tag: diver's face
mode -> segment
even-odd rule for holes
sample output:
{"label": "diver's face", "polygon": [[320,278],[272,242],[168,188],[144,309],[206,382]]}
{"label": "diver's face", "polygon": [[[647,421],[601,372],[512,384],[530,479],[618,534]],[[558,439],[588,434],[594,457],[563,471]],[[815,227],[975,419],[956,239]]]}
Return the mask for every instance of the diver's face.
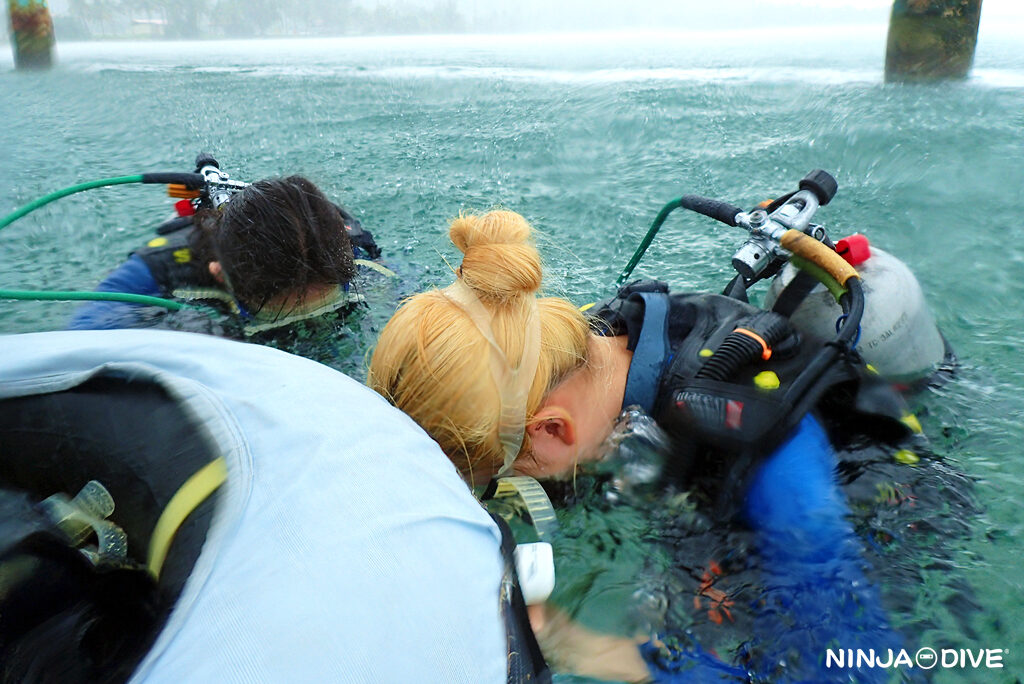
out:
{"label": "diver's face", "polygon": [[631,354],[626,348],[626,337],[592,337],[589,344],[590,360],[587,365],[570,375],[546,396],[527,429],[533,449],[531,453],[520,457],[516,462],[516,472],[538,478],[555,478],[571,474],[578,464],[597,459],[602,452],[601,447],[612,431],[621,409]]}

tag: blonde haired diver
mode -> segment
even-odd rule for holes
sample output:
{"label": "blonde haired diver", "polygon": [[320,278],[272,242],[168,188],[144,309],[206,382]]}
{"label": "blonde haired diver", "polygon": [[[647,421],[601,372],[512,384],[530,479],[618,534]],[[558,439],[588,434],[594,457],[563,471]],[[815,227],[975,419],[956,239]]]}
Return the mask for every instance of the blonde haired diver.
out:
{"label": "blonde haired diver", "polygon": [[[514,464],[518,472],[541,477],[566,470],[571,464],[550,462],[546,449],[553,436],[568,441],[575,456],[588,457],[575,445],[579,428],[588,429],[586,437],[601,441],[602,420],[552,402],[550,394],[564,384],[609,382],[608,362],[629,363],[624,347],[613,354],[609,339],[593,335],[586,319],[569,301],[551,297],[535,297],[543,279],[539,254],[529,240],[532,229],[523,217],[511,211],[493,211],[481,216],[464,215],[451,222],[450,239],[465,254],[456,281],[447,288],[418,294],[403,304],[383,331],[372,358],[368,383],[415,419],[435,438],[471,485],[483,485],[498,473],[508,473]],[[618,402],[607,394],[610,388],[595,386],[590,398],[614,407],[599,418],[615,419],[623,390],[618,387]]]}
{"label": "blonde haired diver", "polygon": [[[769,598],[755,620],[753,638],[769,646],[745,662],[725,663],[694,646],[668,650],[661,641],[647,641],[630,651],[618,642],[614,664],[590,659],[615,640],[588,632],[551,609],[537,635],[546,655],[557,655],[556,667],[633,681],[679,681],[696,675],[745,681],[749,673],[776,678],[781,658],[792,679],[884,681],[884,670],[824,667],[822,657],[827,643],[876,648],[896,647],[899,638],[889,629],[876,593],[863,577],[858,542],[846,517],[849,511],[834,477],[835,455],[817,414],[823,389],[798,408],[772,405],[752,380],[769,372],[785,390],[809,359],[784,318],[722,295],[669,295],[663,284],[652,281],[630,284],[588,318],[565,299],[536,296],[542,285],[541,263],[527,220],[512,211],[493,211],[480,215],[463,215],[451,222],[448,235],[464,256],[452,285],[418,294],[405,301],[383,330],[371,361],[367,383],[420,424],[440,445],[471,487],[514,472],[541,479],[567,475],[579,464],[597,459],[623,407],[638,405],[657,419],[674,440],[673,456],[685,460],[686,482],[710,508],[730,499],[729,518],[755,530],[765,585],[779,584],[791,590],[784,600]],[[686,391],[694,404],[721,400],[723,406],[746,405],[743,430],[705,420],[684,405]],[[747,338],[753,343],[757,357],[744,360],[738,373],[693,379],[713,349],[722,361],[737,344],[744,355]],[[856,371],[843,365],[835,378],[856,379]],[[740,420],[733,409],[722,414],[723,422]]]}

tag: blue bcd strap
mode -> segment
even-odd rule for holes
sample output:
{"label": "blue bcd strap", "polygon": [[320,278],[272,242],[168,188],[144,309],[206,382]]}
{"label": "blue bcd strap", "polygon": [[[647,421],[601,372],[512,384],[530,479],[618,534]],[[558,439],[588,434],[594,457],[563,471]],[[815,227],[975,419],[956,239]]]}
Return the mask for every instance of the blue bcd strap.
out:
{"label": "blue bcd strap", "polygon": [[638,405],[649,413],[653,411],[661,376],[669,349],[667,330],[667,318],[669,307],[669,298],[666,293],[652,292],[644,292],[631,294],[629,299],[640,298],[644,301],[644,312],[641,332],[634,350],[627,377],[623,406]]}

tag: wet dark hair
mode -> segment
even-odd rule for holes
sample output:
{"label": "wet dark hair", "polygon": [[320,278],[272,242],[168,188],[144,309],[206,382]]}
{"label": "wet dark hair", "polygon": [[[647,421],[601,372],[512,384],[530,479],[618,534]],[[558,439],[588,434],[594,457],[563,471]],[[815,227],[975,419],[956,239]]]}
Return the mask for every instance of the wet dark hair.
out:
{"label": "wet dark hair", "polygon": [[304,292],[312,286],[348,283],[355,275],[352,247],[338,208],[308,179],[298,175],[257,181],[237,194],[218,211],[201,211],[196,216],[192,245],[199,267],[205,269],[212,260],[220,263],[232,293],[250,312],[259,311],[273,298],[283,294]]}

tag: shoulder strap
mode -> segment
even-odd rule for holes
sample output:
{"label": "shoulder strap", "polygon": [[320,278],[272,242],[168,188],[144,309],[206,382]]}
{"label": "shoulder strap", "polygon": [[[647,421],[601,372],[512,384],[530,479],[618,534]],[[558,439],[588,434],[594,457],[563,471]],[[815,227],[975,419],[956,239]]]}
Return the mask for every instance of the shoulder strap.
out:
{"label": "shoulder strap", "polygon": [[666,293],[656,292],[641,292],[630,295],[631,300],[638,298],[642,300],[644,305],[643,323],[639,338],[633,354],[627,377],[623,406],[638,405],[649,413],[653,410],[669,346],[668,340],[667,321],[669,306],[669,298]]}
{"label": "shoulder strap", "polygon": [[193,216],[178,216],[168,220],[159,225],[156,231],[158,235],[167,235],[192,226],[193,224]]}
{"label": "shoulder strap", "polygon": [[175,289],[186,286],[207,286],[215,284],[211,277],[208,282],[204,282],[194,261],[189,238],[194,228],[188,227],[180,230],[153,238],[143,246],[132,253],[144,262],[165,296],[171,296]]}
{"label": "shoulder strap", "polygon": [[772,310],[786,317],[790,317],[818,283],[817,279],[807,271],[798,270],[793,279],[784,288],[774,304]]}

